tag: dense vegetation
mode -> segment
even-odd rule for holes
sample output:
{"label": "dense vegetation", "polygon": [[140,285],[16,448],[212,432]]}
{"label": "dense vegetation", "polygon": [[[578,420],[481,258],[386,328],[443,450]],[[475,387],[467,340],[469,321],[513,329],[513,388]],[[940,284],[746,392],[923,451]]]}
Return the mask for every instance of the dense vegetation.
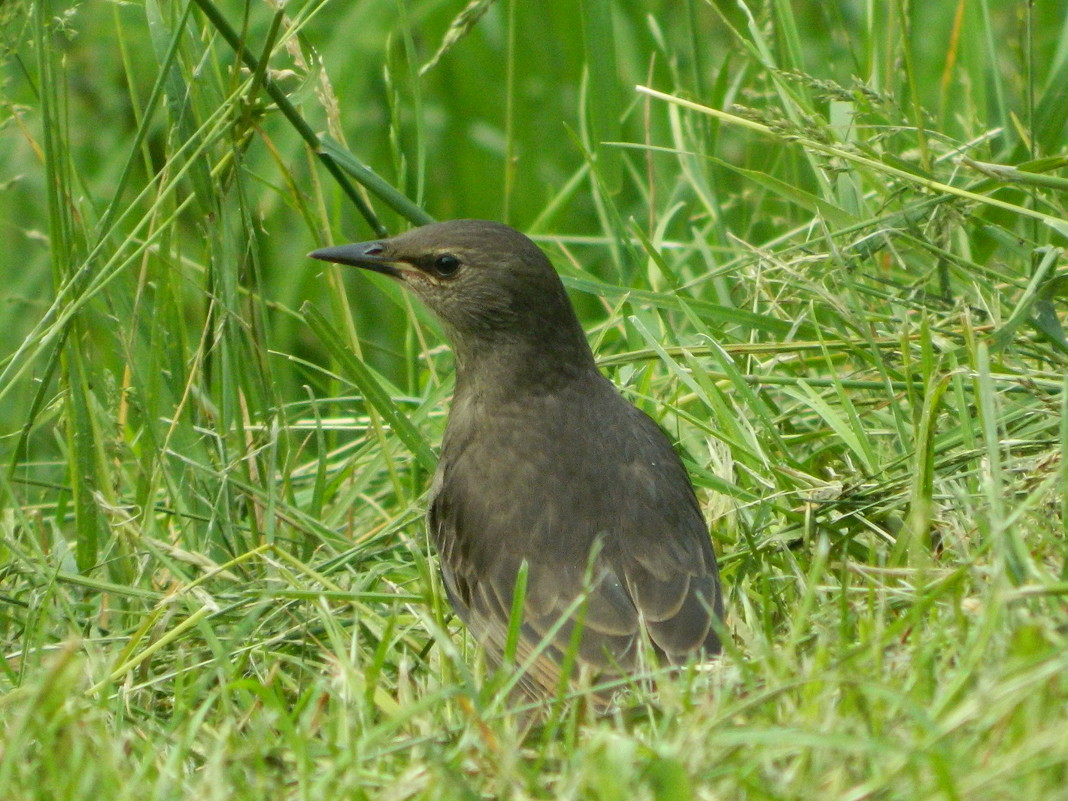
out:
{"label": "dense vegetation", "polygon": [[[1068,631],[1065,276],[1068,90],[1068,15],[1060,2],[828,3],[593,0],[534,3],[379,0],[272,4],[12,2],[0,6],[0,220],[4,240],[0,322],[0,796],[4,799],[666,798],[961,799],[1063,798],[1068,780]],[[566,279],[604,370],[678,442],[707,512],[727,591],[729,647],[717,664],[625,693],[618,713],[600,719],[578,698],[562,699],[528,732],[501,676],[485,676],[476,649],[445,603],[422,525],[424,498],[450,392],[450,355],[430,318],[389,282],[306,259],[319,244],[369,238],[429,218],[484,217],[508,221],[538,239]]]}

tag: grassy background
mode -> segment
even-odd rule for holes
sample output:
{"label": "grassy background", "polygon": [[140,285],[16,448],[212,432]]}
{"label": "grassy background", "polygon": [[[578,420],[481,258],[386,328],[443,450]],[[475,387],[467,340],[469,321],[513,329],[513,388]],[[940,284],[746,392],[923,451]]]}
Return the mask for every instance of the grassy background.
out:
{"label": "grassy background", "polygon": [[[1068,499],[1064,310],[1068,16],[1060,2],[887,3],[525,2],[501,0],[465,21],[462,2],[233,4],[42,2],[0,6],[0,207],[4,276],[0,300],[0,797],[8,799],[668,798],[1068,798],[1065,511]],[[450,390],[450,357],[434,324],[389,282],[308,261],[312,247],[398,230],[424,215],[502,218],[536,236],[566,279],[605,371],[677,439],[709,516],[727,590],[729,648],[716,667],[632,691],[624,713],[596,720],[580,702],[553,707],[543,727],[522,736],[501,677],[483,677],[474,646],[447,610],[422,528],[423,500]],[[329,166],[307,145],[313,131],[328,137]]]}

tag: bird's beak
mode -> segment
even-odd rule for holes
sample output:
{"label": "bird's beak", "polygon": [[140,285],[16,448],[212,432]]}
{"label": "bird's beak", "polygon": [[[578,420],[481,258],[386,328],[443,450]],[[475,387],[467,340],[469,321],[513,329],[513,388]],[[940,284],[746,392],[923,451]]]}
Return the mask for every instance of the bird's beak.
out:
{"label": "bird's beak", "polygon": [[401,267],[404,263],[389,256],[386,248],[380,240],[362,243],[350,244],[319,249],[308,254],[310,258],[367,269],[384,274],[397,279],[403,279]]}

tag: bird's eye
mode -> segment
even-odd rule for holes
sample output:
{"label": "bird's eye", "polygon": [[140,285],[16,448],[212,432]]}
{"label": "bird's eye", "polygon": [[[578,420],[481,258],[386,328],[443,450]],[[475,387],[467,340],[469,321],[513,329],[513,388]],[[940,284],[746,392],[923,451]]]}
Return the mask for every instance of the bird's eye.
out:
{"label": "bird's eye", "polygon": [[442,277],[450,277],[456,273],[460,266],[460,261],[456,256],[449,254],[441,254],[436,257],[433,264],[435,273]]}

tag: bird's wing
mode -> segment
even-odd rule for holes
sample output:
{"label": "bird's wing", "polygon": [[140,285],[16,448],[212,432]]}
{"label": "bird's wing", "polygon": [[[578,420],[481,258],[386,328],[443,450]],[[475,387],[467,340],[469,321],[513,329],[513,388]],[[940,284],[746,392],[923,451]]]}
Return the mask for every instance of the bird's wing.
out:
{"label": "bird's wing", "polygon": [[[710,656],[719,651],[719,642],[710,621],[713,616],[721,617],[723,611],[717,566],[703,517],[683,465],[658,427],[642,413],[638,412],[649,423],[643,427],[648,443],[641,458],[628,459],[623,468],[624,479],[631,488],[621,514],[628,524],[620,527],[617,546],[605,555],[640,613],[653,644],[673,662],[684,661],[689,654],[700,651]],[[653,459],[647,458],[650,452],[657,453]]]}

